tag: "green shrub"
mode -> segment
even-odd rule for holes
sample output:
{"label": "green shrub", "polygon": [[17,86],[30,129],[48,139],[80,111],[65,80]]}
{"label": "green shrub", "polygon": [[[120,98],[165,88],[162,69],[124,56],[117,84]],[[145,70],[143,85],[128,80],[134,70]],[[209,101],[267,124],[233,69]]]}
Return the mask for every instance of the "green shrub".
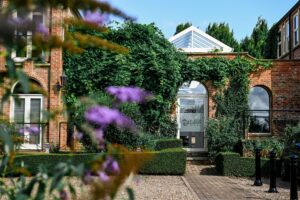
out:
{"label": "green shrub", "polygon": [[139,172],[142,174],[163,175],[182,175],[185,173],[186,163],[186,151],[181,148],[175,148],[171,149],[167,149],[160,151],[158,151],[154,152],[154,158],[151,160],[145,163],[145,164],[141,169]]}
{"label": "green shrub", "polygon": [[[215,159],[216,168],[219,174],[226,176],[236,176],[247,177],[251,177],[255,176],[255,158],[247,157],[240,157],[239,153],[226,152],[222,152],[217,155]],[[267,177],[269,176],[269,159],[263,158],[261,160],[261,170],[262,176]],[[281,160],[276,160],[276,168],[277,176],[280,176],[281,166]]]}
{"label": "green shrub", "polygon": [[281,139],[273,137],[271,138],[264,139],[258,140],[260,139],[250,140],[246,140],[242,142],[243,146],[243,155],[246,156],[254,157],[255,155],[255,151],[256,147],[261,148],[261,153],[262,157],[267,157],[269,156],[269,152],[274,149],[277,157],[281,157],[283,152],[284,147],[284,143]]}
{"label": "green shrub", "polygon": [[[143,167],[140,169],[139,173],[157,175],[155,174],[174,175],[180,175],[184,174],[185,170],[186,160],[186,151],[180,148],[175,148],[171,149],[166,149],[161,151],[145,152],[145,153],[153,155],[153,158],[145,163]],[[100,154],[93,153],[85,154],[45,154],[27,155],[25,154],[16,156],[14,162],[14,167],[19,167],[24,165],[32,174],[36,174],[38,171],[39,165],[42,165],[45,169],[49,169],[55,167],[58,163],[63,162],[70,162],[75,165],[78,165],[82,163],[87,163],[97,155]],[[133,152],[129,154],[137,154],[143,157],[143,153]],[[10,175],[16,175],[11,170]]]}
{"label": "green shrub", "polygon": [[155,150],[158,151],[171,148],[178,148],[182,147],[182,140],[178,139],[160,139],[155,141]]}
{"label": "green shrub", "polygon": [[230,117],[219,117],[215,119],[209,119],[208,122],[207,130],[208,144],[208,151],[210,156],[213,157],[219,152],[234,151],[237,147],[238,142],[240,138],[236,131],[234,119]]}

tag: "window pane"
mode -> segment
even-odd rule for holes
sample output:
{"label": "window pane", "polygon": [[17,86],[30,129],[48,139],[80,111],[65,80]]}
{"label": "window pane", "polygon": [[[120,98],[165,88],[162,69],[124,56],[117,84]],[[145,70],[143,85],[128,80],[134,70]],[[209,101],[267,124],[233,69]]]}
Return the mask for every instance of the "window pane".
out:
{"label": "window pane", "polygon": [[249,113],[250,123],[249,128],[249,132],[256,133],[269,133],[270,131],[270,111],[269,113],[270,107],[270,100],[268,92],[263,88],[261,87],[253,87],[255,88],[251,88],[250,93],[248,100],[249,107],[250,109]]}
{"label": "window pane", "polygon": [[19,99],[21,98],[17,99],[16,97],[15,101],[14,112],[14,121],[17,123],[24,123],[25,105],[25,99]]}
{"label": "window pane", "polygon": [[200,83],[196,81],[192,81],[190,82],[185,82],[179,89],[179,94],[192,94],[196,95],[203,94],[207,94],[206,88]]}
{"label": "window pane", "polygon": [[33,123],[40,123],[41,107],[41,99],[31,99],[30,106],[30,122]]}

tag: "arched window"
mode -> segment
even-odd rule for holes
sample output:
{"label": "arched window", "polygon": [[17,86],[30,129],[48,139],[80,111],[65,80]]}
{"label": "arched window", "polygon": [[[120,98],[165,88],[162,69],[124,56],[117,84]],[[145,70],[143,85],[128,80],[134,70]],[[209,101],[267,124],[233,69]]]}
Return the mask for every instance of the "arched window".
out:
{"label": "arched window", "polygon": [[[13,87],[12,91],[11,116],[11,120],[16,126],[20,131],[21,136],[22,134],[23,139],[23,143],[21,146],[22,149],[40,149],[42,140],[42,124],[41,126],[42,119],[43,97],[41,93],[41,87],[39,83],[33,80],[29,80],[29,86],[27,90],[23,88],[22,84],[18,83]],[[30,130],[36,130],[32,134]]]}
{"label": "arched window", "polygon": [[250,109],[249,113],[250,115],[250,121],[249,132],[252,133],[270,133],[270,96],[268,92],[265,88],[258,86],[251,88],[248,100],[248,104]]}

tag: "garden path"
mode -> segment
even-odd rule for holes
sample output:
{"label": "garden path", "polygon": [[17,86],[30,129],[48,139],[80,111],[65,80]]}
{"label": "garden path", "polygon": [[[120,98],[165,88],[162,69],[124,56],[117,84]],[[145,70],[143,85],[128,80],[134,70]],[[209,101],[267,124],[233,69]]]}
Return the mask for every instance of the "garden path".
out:
{"label": "garden path", "polygon": [[202,200],[227,200],[260,199],[281,200],[285,199],[289,199],[289,183],[281,181],[279,177],[277,180],[277,188],[280,193],[266,193],[269,188],[269,183],[268,179],[263,179],[263,183],[264,183],[262,187],[257,187],[253,186],[253,179],[230,177],[218,176],[215,170],[214,166],[191,164],[187,164],[186,173],[183,179],[186,183],[189,188],[194,191],[198,198]]}

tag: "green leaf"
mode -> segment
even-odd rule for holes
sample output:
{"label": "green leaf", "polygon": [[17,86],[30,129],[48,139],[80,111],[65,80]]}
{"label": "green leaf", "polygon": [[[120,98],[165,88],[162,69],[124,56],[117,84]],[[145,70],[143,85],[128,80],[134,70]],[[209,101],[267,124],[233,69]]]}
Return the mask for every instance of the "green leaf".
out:
{"label": "green leaf", "polygon": [[132,189],[128,187],[127,186],[126,190],[128,194],[129,200],[135,200],[135,197],[133,189]]}

